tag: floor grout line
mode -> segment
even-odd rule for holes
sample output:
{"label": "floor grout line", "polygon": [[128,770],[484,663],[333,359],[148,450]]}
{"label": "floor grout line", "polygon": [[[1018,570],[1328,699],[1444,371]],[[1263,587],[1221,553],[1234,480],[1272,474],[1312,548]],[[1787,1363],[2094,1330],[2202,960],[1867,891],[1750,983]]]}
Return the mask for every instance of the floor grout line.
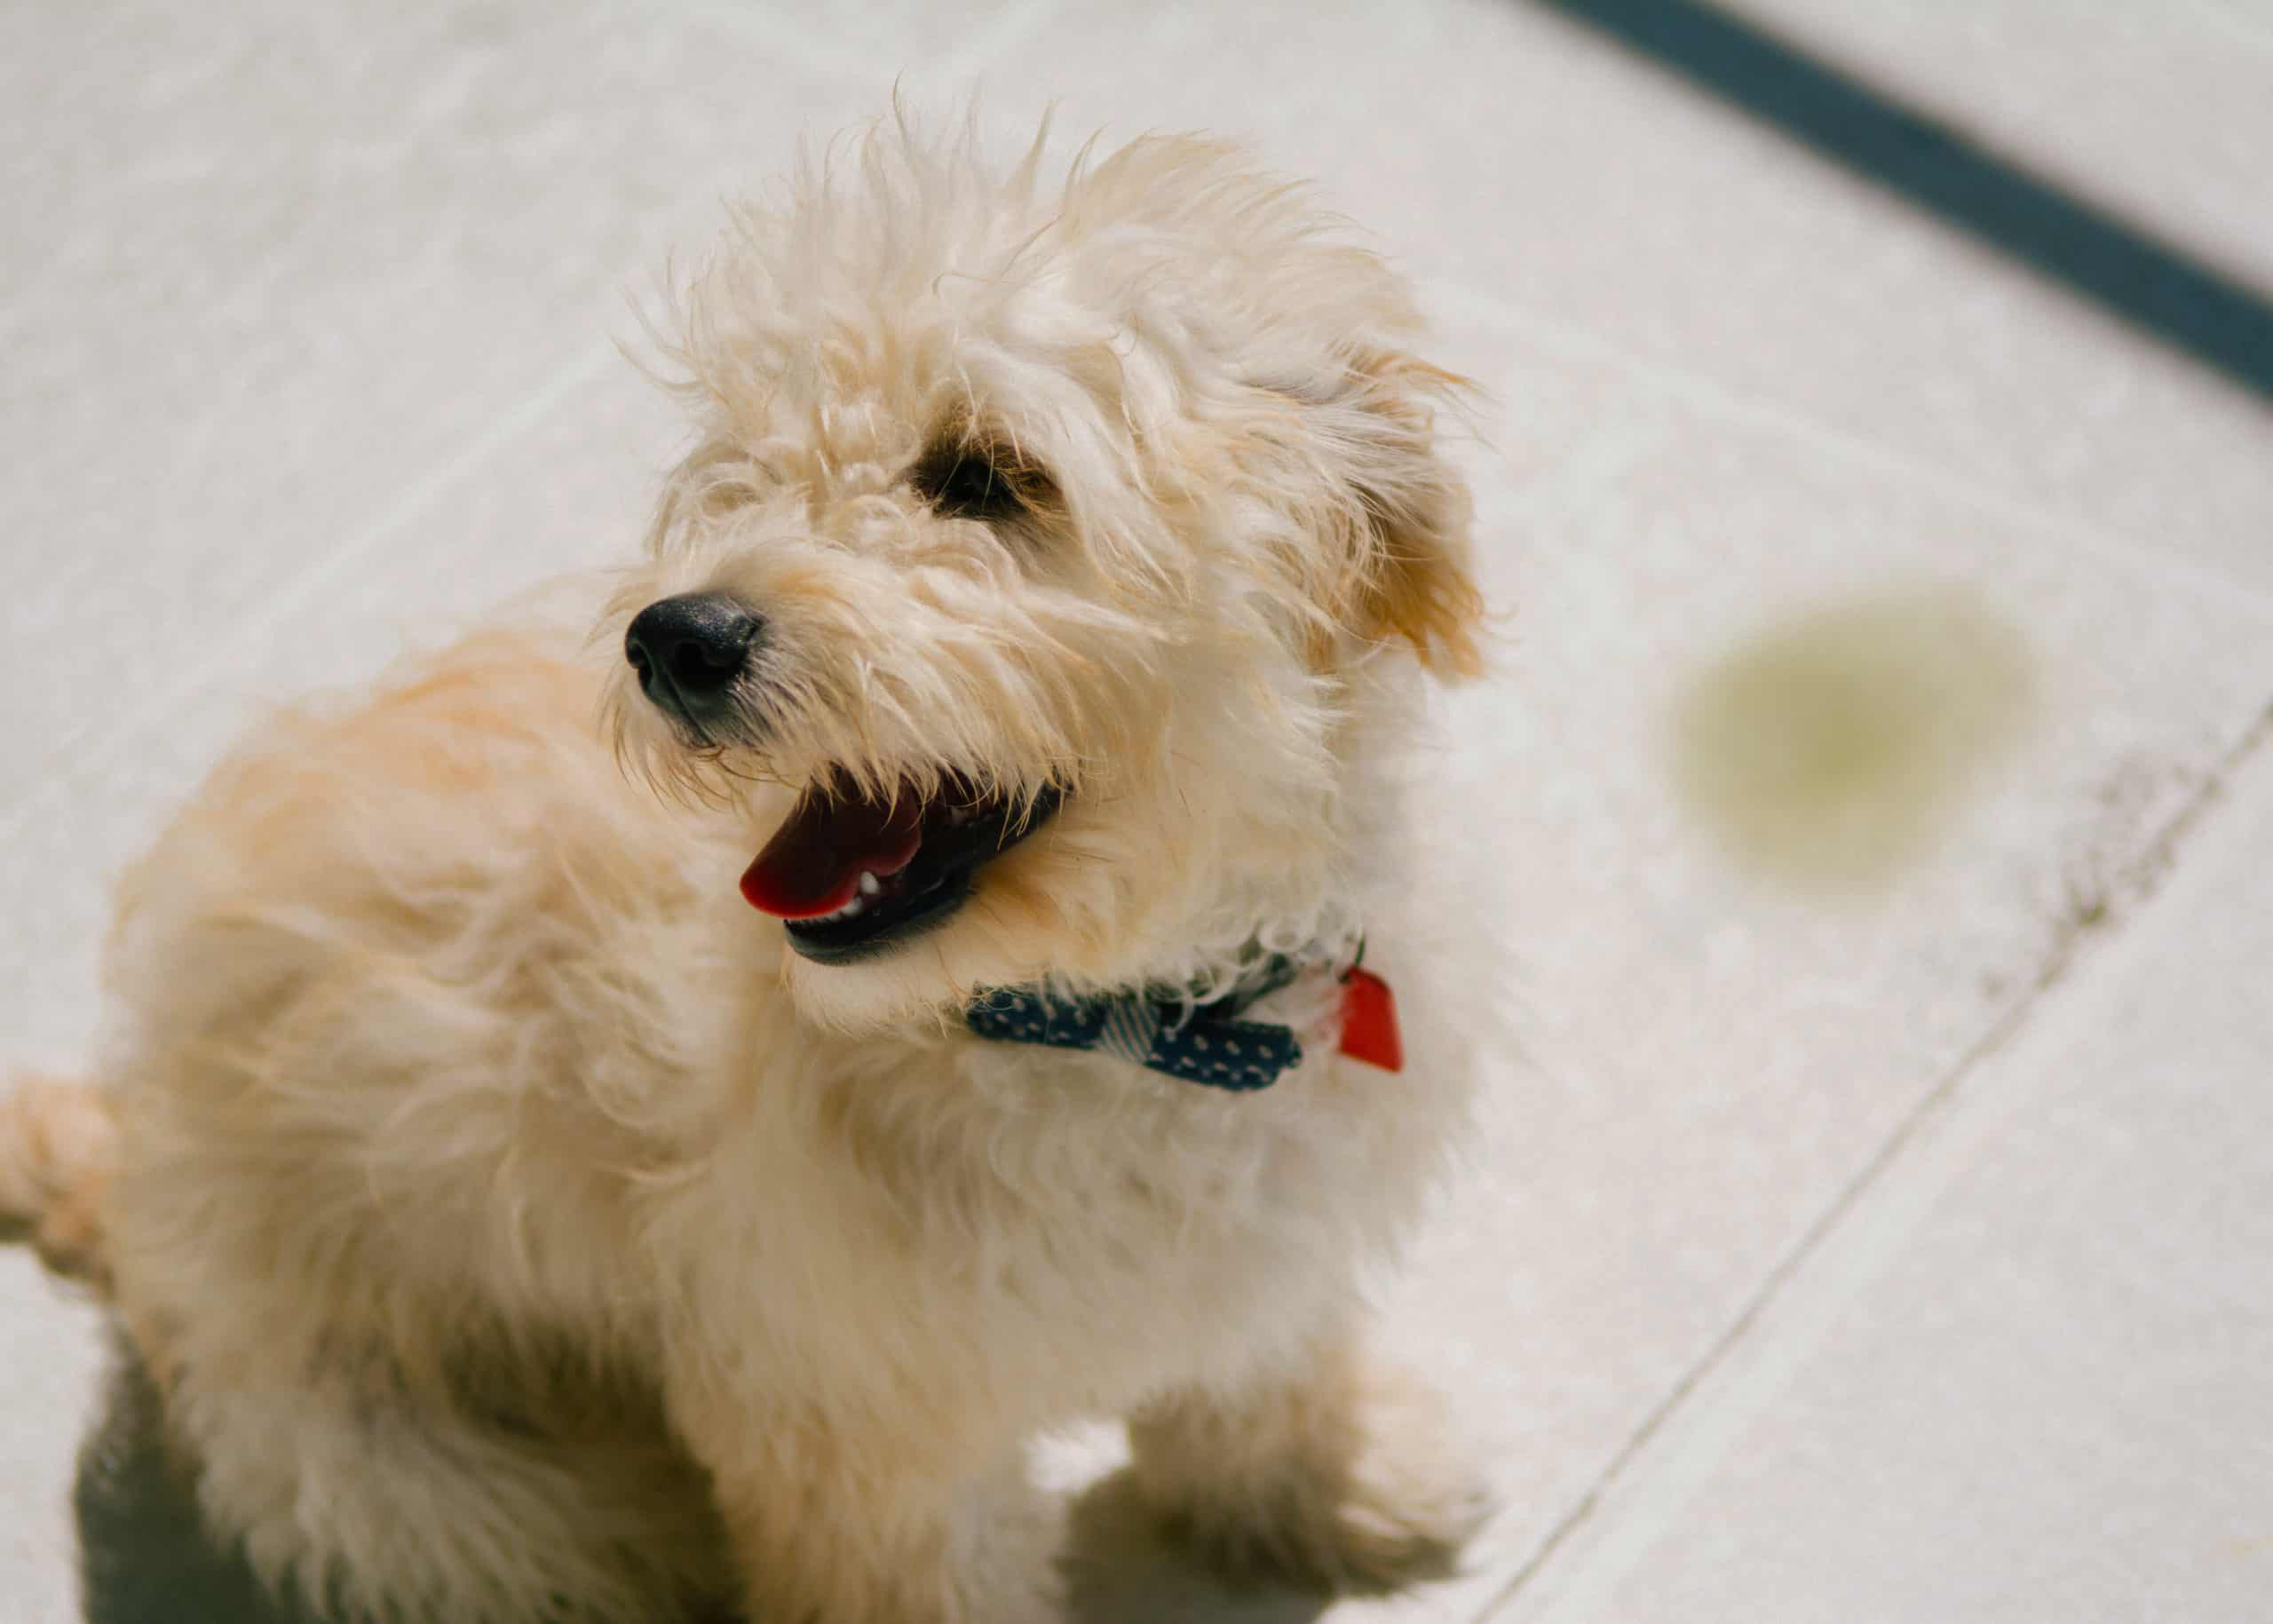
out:
{"label": "floor grout line", "polygon": [[2143,541],[2049,508],[2037,507],[2008,492],[1961,477],[1886,444],[1841,429],[1778,402],[1622,348],[1592,332],[1541,314],[1449,277],[1424,279],[1423,292],[1470,315],[1565,353],[1608,363],[1644,382],[1718,415],[1764,427],[1850,463],[1867,465],[2043,535],[2078,542],[2104,561],[2140,579],[2229,602],[2237,598],[2253,612],[2273,619],[2273,591],[2190,559],[2167,558]]}
{"label": "floor grout line", "polygon": [[234,651],[248,638],[257,638],[306,604],[321,587],[336,579],[532,429],[574,390],[599,375],[622,354],[614,341],[597,341],[574,360],[544,376],[515,404],[503,410],[455,452],[440,461],[376,518],[317,558],[278,591],[267,596],[232,626],[230,639],[208,645],[204,658],[183,665],[162,690],[154,691],[149,702],[107,725],[95,742],[69,757],[0,818],[0,840],[7,839],[82,783],[90,770],[101,768],[173,716],[213,690],[216,678],[238,664]]}
{"label": "floor grout line", "polygon": [[1924,1136],[1964,1098],[1967,1082],[1990,1060],[2010,1049],[2033,1021],[2043,1003],[2085,963],[2093,939],[2111,939],[2162,895],[2187,843],[2224,800],[2236,774],[2273,740],[2273,703],[2269,703],[2221,756],[2198,788],[2126,861],[2109,887],[2129,893],[2111,911],[2068,927],[2033,980],[1911,1108],[1779,1258],[1732,1319],[1604,1462],[1584,1493],[1473,1618],[1475,1624],[1504,1619],[1601,1508],[1603,1501],[1709,1380],[1723,1369],[1834,1236],[1852,1229],[1856,1216]]}

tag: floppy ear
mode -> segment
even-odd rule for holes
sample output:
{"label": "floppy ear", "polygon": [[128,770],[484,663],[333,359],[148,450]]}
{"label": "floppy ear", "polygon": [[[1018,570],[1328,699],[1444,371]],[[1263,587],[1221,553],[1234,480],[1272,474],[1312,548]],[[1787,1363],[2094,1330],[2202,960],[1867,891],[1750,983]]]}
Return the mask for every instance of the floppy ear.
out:
{"label": "floppy ear", "polygon": [[1467,484],[1437,447],[1437,415],[1449,399],[1475,388],[1468,380],[1410,357],[1375,353],[1361,356],[1355,373],[1366,383],[1358,403],[1376,425],[1382,475],[1370,479],[1361,471],[1353,482],[1370,524],[1360,543],[1350,602],[1351,630],[1371,641],[1399,638],[1410,644],[1423,664],[1442,677],[1468,677],[1481,674],[1484,662],[1477,639],[1484,616],[1484,599],[1471,575],[1472,502]]}
{"label": "floppy ear", "polygon": [[[1273,382],[1272,390],[1300,402],[1323,455],[1317,459],[1334,487],[1324,519],[1329,557],[1312,561],[1311,586],[1327,618],[1327,631],[1374,643],[1402,641],[1440,678],[1478,676],[1485,665],[1479,644],[1485,602],[1470,572],[1472,503],[1465,482],[1437,448],[1436,419],[1445,403],[1474,389],[1468,380],[1407,355],[1369,347],[1351,352],[1334,373],[1297,383]],[[1329,652],[1314,642],[1313,656],[1322,663]]]}

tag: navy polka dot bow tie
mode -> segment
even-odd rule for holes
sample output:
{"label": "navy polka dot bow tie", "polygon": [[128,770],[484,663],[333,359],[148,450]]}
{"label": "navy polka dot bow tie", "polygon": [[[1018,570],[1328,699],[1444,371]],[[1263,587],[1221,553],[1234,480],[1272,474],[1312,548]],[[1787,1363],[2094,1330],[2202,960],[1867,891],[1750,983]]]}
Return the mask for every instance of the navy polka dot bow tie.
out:
{"label": "navy polka dot bow tie", "polygon": [[1068,1001],[1051,999],[1032,987],[986,990],[964,1012],[970,1031],[994,1041],[1105,1052],[1184,1081],[1236,1092],[1265,1088],[1302,1060],[1302,1048],[1288,1027],[1239,1018],[1247,1007],[1295,978],[1295,961],[1274,955],[1230,995],[1197,1005],[1176,995],[1132,991]]}

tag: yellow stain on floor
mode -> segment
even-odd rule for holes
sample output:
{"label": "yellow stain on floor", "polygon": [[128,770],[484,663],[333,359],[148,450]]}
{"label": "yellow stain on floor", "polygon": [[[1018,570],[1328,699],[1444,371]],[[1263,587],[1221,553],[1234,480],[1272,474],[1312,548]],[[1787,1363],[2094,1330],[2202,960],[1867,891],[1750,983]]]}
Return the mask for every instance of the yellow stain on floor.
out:
{"label": "yellow stain on floor", "polygon": [[1877,890],[1928,849],[1992,765],[2016,745],[2032,705],[2034,666],[2021,634],[1976,597],[1952,587],[1905,588],[1819,607],[1765,628],[1703,671],[1678,702],[1673,722],[1673,776],[1683,803],[1731,859],[1775,880],[1810,891]]}

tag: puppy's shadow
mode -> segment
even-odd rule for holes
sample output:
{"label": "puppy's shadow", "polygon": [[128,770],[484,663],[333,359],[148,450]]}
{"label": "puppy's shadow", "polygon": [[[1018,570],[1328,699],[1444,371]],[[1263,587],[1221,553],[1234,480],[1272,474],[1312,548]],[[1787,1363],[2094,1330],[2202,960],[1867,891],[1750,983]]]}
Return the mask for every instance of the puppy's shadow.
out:
{"label": "puppy's shadow", "polygon": [[[116,1357],[101,1412],[82,1450],[74,1487],[86,1624],[332,1624],[265,1588],[239,1554],[217,1546],[202,1527],[192,1486],[166,1447],[156,1394],[138,1360],[123,1351]],[[1166,1540],[1137,1501],[1130,1473],[1123,1468],[1076,1494],[1068,1509],[1066,1545],[1060,1561],[1069,1592],[1068,1624],[1313,1624],[1328,1604],[1321,1596],[1276,1588],[1228,1588]]]}
{"label": "puppy's shadow", "polygon": [[1311,1624],[1326,1612],[1331,1597],[1261,1582],[1232,1589],[1166,1538],[1136,1492],[1133,1473],[1124,1466],[1077,1493],[1068,1508],[1066,1549],[1059,1562],[1068,1589],[1068,1624]]}
{"label": "puppy's shadow", "polygon": [[320,1619],[269,1594],[239,1555],[219,1549],[203,1531],[190,1484],[167,1450],[156,1393],[139,1362],[123,1351],[114,1356],[108,1386],[95,1425],[82,1447],[72,1495],[79,1538],[83,1616],[88,1624],[325,1624]]}

